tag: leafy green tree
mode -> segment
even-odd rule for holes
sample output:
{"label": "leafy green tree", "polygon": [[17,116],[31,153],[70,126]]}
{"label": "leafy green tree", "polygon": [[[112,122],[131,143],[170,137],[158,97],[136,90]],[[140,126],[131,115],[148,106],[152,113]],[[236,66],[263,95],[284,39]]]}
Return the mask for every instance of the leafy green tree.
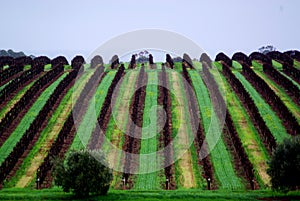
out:
{"label": "leafy green tree", "polygon": [[62,187],[64,192],[72,192],[79,197],[84,197],[90,194],[101,195],[105,195],[108,191],[111,182],[113,178],[112,172],[107,163],[105,159],[103,154],[101,152],[82,150],[84,151],[71,151],[64,162],[62,159],[56,159],[54,162],[54,168],[52,172],[55,184]]}
{"label": "leafy green tree", "polygon": [[272,188],[275,190],[284,191],[291,190],[295,190],[300,188],[300,136],[289,139],[285,139],[282,144],[278,145],[271,159],[269,168],[268,173],[271,177]]}

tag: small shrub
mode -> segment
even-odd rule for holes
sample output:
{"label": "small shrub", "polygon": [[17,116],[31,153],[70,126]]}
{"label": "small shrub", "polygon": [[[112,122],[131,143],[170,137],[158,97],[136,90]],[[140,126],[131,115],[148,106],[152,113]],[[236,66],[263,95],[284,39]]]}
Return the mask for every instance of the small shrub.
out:
{"label": "small shrub", "polygon": [[111,169],[109,169],[104,157],[104,156],[101,152],[91,151],[83,150],[85,151],[71,151],[64,162],[62,159],[56,159],[54,162],[54,168],[52,172],[55,184],[62,187],[64,192],[72,192],[79,197],[84,197],[90,194],[99,195],[103,195],[107,194],[109,187],[113,177]]}
{"label": "small shrub", "polygon": [[300,137],[293,137],[295,138],[283,140],[285,141],[277,147],[272,157],[270,162],[270,166],[268,170],[268,173],[271,177],[272,188],[275,190],[283,191],[299,189],[300,185]]}

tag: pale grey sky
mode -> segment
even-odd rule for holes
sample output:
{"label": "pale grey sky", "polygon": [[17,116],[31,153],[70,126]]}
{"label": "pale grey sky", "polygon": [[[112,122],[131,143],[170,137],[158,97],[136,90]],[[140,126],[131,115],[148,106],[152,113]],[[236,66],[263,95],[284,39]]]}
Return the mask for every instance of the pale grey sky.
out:
{"label": "pale grey sky", "polygon": [[27,54],[46,55],[53,57],[59,55],[64,55],[71,59],[75,54],[82,54],[86,57],[100,45],[115,36],[131,31],[148,28],[162,29],[175,32],[189,38],[205,50],[213,59],[218,52],[222,51],[231,56],[234,52],[242,51],[248,54],[262,46],[270,44],[282,51],[290,49],[300,49],[300,29],[299,25],[300,17],[299,13],[300,7],[300,0],[257,0],[253,1],[213,0],[202,1],[183,0],[179,1],[163,0],[142,1],[134,0],[121,1],[113,0],[107,1],[87,0],[83,1],[69,0],[50,0],[46,1],[36,0],[10,0],[1,2],[0,7],[1,26],[0,49],[12,49],[16,51],[23,51]]}

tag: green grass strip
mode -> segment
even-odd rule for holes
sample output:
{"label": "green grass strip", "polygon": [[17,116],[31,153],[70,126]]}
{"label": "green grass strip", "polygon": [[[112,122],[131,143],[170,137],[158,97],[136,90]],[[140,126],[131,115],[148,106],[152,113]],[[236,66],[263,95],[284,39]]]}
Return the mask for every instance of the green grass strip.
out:
{"label": "green grass strip", "polygon": [[242,70],[242,65],[238,62],[234,60],[232,60],[232,67],[233,67],[238,70]]}
{"label": "green grass strip", "polygon": [[[179,72],[182,72],[182,62],[174,62],[174,69]],[[165,68],[167,68],[166,65]]]}
{"label": "green grass strip", "polygon": [[254,67],[254,69],[259,70],[263,70],[263,66],[261,65],[262,64],[255,60],[252,60],[252,67]]}
{"label": "green grass strip", "polygon": [[286,132],[286,131],[280,119],[276,114],[271,108],[269,104],[267,104],[264,100],[251,84],[250,84],[242,74],[238,72],[233,72],[235,75],[240,81],[251,96],[259,111],[259,112],[266,123],[266,124],[275,138],[277,142],[281,143],[282,142],[284,138],[286,138],[290,137]]}
{"label": "green grass strip", "polygon": [[30,125],[34,120],[40,111],[46,103],[46,102],[51,95],[54,91],[55,89],[64,78],[67,74],[68,73],[65,73],[61,76],[53,83],[48,87],[43,92],[35,102],[23,118],[16,128],[9,137],[0,148],[0,164],[2,164],[4,160],[8,157],[17,143],[22,137],[25,132],[30,126]]}
{"label": "green grass strip", "polygon": [[293,66],[298,69],[300,69],[300,62],[295,59],[294,58],[294,62]]}
{"label": "green grass strip", "polygon": [[44,66],[44,70],[47,71],[51,70],[52,66],[51,64],[47,64]]}
{"label": "green grass strip", "polygon": [[192,61],[193,63],[194,68],[197,70],[202,71],[202,63],[198,61]]}
{"label": "green grass strip", "polygon": [[[214,111],[210,98],[209,93],[201,77],[197,71],[189,71],[189,74],[192,80],[195,89],[196,95],[200,109],[201,116],[208,145],[209,146],[210,154],[215,174],[221,184],[220,189],[244,189],[244,185],[242,183],[240,178],[236,175],[235,170],[233,166],[233,161],[229,152],[226,148],[225,144],[222,137],[221,129],[219,128],[219,124],[218,119]],[[216,145],[213,148],[212,145]]]}
{"label": "green grass strip", "polygon": [[93,96],[89,103],[89,105],[87,111],[84,116],[82,121],[78,128],[75,138],[70,148],[71,151],[73,149],[76,150],[84,149],[87,145],[89,141],[91,135],[96,125],[97,119],[101,111],[101,108],[105,100],[105,99],[108,89],[110,86],[114,77],[115,77],[116,71],[109,71],[103,79],[97,89],[95,94]]}
{"label": "green grass strip", "polygon": [[[143,120],[142,134],[140,154],[139,171],[143,173],[148,172],[151,173],[141,174],[138,175],[136,184],[134,185],[134,189],[143,190],[152,190],[160,188],[160,184],[158,178],[158,172],[150,172],[156,169],[159,165],[156,158],[157,144],[157,135],[159,135],[157,128],[157,109],[156,107],[158,103],[157,101],[158,95],[158,75],[157,70],[153,72],[148,72],[148,83],[146,89],[145,105],[144,109]],[[147,155],[150,157],[145,157]]]}
{"label": "green grass strip", "polygon": [[12,81],[8,81],[8,82],[4,84],[1,86],[0,87],[0,91],[1,91]]}
{"label": "green grass strip", "polygon": [[272,63],[273,67],[277,69],[278,70],[283,70],[283,65],[279,62],[275,61],[277,60],[272,60]]}
{"label": "green grass strip", "polygon": [[[156,200],[173,201],[194,201],[198,200],[205,201],[209,201],[213,200],[218,201],[246,201],[269,200],[299,200],[300,192],[298,191],[292,191],[287,193],[281,192],[276,192],[268,190],[260,191],[227,191],[221,190],[211,191],[207,191],[196,189],[187,189],[189,190],[184,190],[166,191],[162,190],[156,191],[134,191],[114,190],[110,190],[106,196],[91,196],[82,200],[104,200],[141,201],[152,201]],[[48,201],[75,200],[80,200],[74,196],[71,192],[67,193],[63,192],[61,188],[44,189],[40,190],[26,189],[21,189],[12,188],[8,189],[4,189],[0,191],[0,200],[21,200],[25,201],[42,200]]]}

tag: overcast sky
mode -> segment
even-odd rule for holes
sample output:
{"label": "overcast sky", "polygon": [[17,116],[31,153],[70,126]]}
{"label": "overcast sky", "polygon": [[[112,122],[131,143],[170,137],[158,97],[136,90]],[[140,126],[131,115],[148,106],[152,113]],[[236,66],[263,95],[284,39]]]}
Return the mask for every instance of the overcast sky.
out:
{"label": "overcast sky", "polygon": [[222,51],[231,57],[234,52],[242,51],[248,54],[262,46],[270,44],[275,46],[278,50],[283,51],[291,49],[300,49],[300,14],[300,0],[286,0],[226,1],[222,0],[218,1],[212,0],[205,1],[197,0],[192,1],[186,0],[177,1],[165,0],[140,1],[136,0],[119,1],[115,0],[106,1],[94,0],[77,1],[73,0],[50,0],[46,1],[36,0],[11,0],[0,2],[0,22],[1,28],[0,49],[12,49],[16,51],[23,51],[27,54],[44,55],[51,57],[63,54],[69,58],[79,53],[86,57],[99,46],[115,36],[131,31],[148,28],[162,29],[178,33],[192,40],[205,50],[213,59],[217,53]]}

